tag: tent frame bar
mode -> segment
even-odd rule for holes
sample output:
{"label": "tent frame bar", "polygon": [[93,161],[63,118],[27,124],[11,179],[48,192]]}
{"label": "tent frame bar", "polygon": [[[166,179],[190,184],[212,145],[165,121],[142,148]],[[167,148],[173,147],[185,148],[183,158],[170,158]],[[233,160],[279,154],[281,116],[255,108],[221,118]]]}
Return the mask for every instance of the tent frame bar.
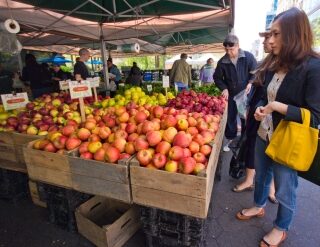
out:
{"label": "tent frame bar", "polygon": [[166,1],[177,3],[186,5],[193,6],[201,7],[209,9],[220,10],[221,8],[222,7],[217,7],[204,4],[197,3],[184,1],[180,0],[168,0]]}

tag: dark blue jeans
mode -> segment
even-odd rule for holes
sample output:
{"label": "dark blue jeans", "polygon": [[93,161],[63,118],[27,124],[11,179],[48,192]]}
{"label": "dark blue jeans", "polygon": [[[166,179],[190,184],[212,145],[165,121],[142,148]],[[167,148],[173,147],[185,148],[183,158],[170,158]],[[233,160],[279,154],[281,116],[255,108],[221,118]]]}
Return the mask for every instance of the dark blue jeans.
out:
{"label": "dark blue jeans", "polygon": [[274,226],[278,229],[284,231],[288,230],[292,221],[296,208],[296,191],[298,184],[298,177],[296,171],[285,166],[275,162],[264,153],[268,144],[258,136],[256,140],[255,155],[255,167],[256,173],[255,182],[254,201],[256,206],[261,208],[265,206],[269,193],[270,185],[273,175],[275,184],[276,197],[279,202],[278,210],[276,219],[274,222]]}
{"label": "dark blue jeans", "polygon": [[[234,100],[233,101],[233,96],[229,96],[228,103],[228,112],[226,128],[225,133],[225,137],[230,140],[234,139],[237,135],[237,120],[238,112],[236,104]],[[245,124],[245,120],[243,119],[241,119],[241,123],[242,131],[244,130]]]}

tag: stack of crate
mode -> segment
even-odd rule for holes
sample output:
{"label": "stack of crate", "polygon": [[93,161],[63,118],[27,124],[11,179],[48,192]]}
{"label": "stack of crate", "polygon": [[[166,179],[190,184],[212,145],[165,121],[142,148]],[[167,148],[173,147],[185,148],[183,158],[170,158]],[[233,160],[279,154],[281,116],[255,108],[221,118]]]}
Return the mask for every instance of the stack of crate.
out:
{"label": "stack of crate", "polygon": [[26,174],[5,169],[0,169],[0,199],[12,199],[12,200],[24,197],[28,194],[28,178]]}
{"label": "stack of crate", "polygon": [[206,220],[204,219],[187,216],[158,209],[147,207],[141,207],[140,213],[143,230],[146,236],[146,245],[149,247],[169,247],[173,246],[178,247],[200,247],[204,246],[205,242]]}
{"label": "stack of crate", "polygon": [[76,232],[77,230],[76,224],[75,213],[76,208],[89,199],[91,195],[86,194],[72,190],[58,187],[49,185],[45,185],[45,190],[47,207],[49,211],[49,216],[50,222],[55,224],[62,228],[67,230],[71,232]]}

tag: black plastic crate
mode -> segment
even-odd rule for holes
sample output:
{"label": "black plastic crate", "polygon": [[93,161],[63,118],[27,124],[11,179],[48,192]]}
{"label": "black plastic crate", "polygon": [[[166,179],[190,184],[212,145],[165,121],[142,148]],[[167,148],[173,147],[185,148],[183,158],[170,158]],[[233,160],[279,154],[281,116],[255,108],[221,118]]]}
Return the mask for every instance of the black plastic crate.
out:
{"label": "black plastic crate", "polygon": [[17,199],[25,197],[28,195],[28,177],[26,174],[19,172],[9,170],[5,169],[0,169],[0,199]]}
{"label": "black plastic crate", "polygon": [[44,185],[43,188],[45,192],[45,198],[47,203],[47,207],[49,211],[49,216],[50,222],[55,224],[62,228],[67,230],[73,232],[77,231],[76,222],[74,213],[76,208],[93,196],[83,193],[72,190],[61,188],[49,185]]}
{"label": "black plastic crate", "polygon": [[149,247],[204,247],[206,246],[206,242],[204,240],[198,241],[191,241],[187,242],[179,240],[177,237],[177,236],[172,235],[170,236],[163,236],[157,237],[146,234],[146,246]]}

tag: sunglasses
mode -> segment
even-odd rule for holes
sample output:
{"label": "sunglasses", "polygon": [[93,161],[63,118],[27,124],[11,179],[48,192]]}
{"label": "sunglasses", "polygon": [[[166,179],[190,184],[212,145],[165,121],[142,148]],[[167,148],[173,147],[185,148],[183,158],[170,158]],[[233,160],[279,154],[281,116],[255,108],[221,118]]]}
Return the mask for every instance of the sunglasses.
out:
{"label": "sunglasses", "polygon": [[235,44],[236,43],[228,42],[223,42],[223,46],[225,47],[229,46],[227,47],[233,47]]}

